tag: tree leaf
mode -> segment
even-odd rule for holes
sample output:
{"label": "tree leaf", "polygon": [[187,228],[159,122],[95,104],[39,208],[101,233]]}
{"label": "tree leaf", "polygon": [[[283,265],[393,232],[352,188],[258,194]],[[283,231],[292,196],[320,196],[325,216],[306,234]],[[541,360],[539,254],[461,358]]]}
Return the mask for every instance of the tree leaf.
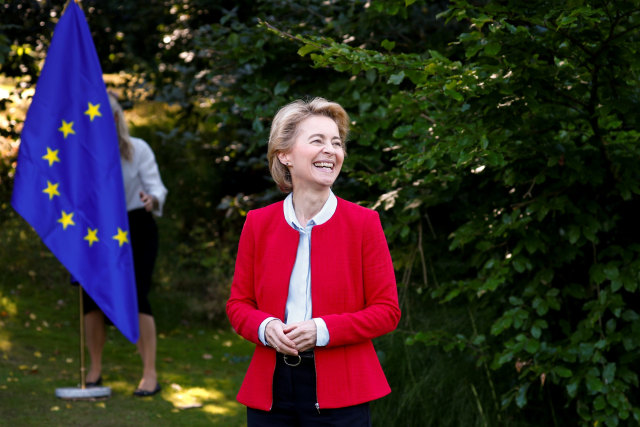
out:
{"label": "tree leaf", "polygon": [[386,39],[381,42],[381,46],[388,51],[392,51],[397,43],[393,42]]}
{"label": "tree leaf", "polygon": [[307,55],[307,54],[318,50],[317,46],[310,44],[306,44],[297,50],[298,55],[303,56]]}
{"label": "tree leaf", "polygon": [[484,51],[487,56],[496,56],[500,50],[501,46],[499,42],[495,41],[491,41],[484,46]]}
{"label": "tree leaf", "polygon": [[553,368],[553,372],[559,376],[563,378],[570,378],[573,374],[571,370],[565,367],[561,366],[557,366]]}
{"label": "tree leaf", "polygon": [[404,80],[405,75],[403,71],[401,71],[398,73],[390,75],[387,82],[391,84],[398,85]]}
{"label": "tree leaf", "polygon": [[281,95],[285,93],[289,90],[289,83],[285,81],[279,81],[276,85],[274,89],[274,94],[277,95]]}

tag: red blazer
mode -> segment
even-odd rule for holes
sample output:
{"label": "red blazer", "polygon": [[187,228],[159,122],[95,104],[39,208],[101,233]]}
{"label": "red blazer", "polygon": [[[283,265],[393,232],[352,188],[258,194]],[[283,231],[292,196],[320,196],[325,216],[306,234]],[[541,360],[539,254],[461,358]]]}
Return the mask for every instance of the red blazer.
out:
{"label": "red blazer", "polygon": [[[394,269],[379,217],[376,212],[338,198],[337,212],[326,222],[313,227],[311,242],[311,282],[313,317],[321,317],[326,323],[331,338],[327,347],[315,347],[315,357],[317,384],[317,401],[320,408],[334,408],[354,405],[380,398],[391,391],[378,360],[371,340],[395,329],[400,317]],[[290,278],[297,252],[299,233],[285,221],[282,201],[260,209],[249,212],[240,238],[231,295],[226,307],[231,324],[240,335],[257,345],[237,398],[240,403],[256,409],[270,410],[272,405],[272,384],[276,361],[275,350],[262,344],[258,337],[258,329],[262,321],[271,316],[284,320]]]}

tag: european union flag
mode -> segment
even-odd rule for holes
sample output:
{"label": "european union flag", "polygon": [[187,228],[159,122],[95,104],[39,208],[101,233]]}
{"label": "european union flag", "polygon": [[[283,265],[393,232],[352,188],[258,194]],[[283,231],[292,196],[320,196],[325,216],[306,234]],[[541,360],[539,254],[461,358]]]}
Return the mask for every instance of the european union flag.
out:
{"label": "european union flag", "polygon": [[51,43],[22,132],[12,198],[12,206],[35,230],[58,259],[78,281],[125,337],[135,343],[139,337],[137,298],[117,134],[99,61],[84,14],[75,1],[70,1],[55,29]]}

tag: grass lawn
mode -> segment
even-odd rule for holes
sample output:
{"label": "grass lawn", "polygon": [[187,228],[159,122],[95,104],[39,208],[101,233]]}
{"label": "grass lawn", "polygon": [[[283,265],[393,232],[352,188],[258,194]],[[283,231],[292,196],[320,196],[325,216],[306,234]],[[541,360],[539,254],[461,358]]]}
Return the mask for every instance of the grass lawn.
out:
{"label": "grass lawn", "polygon": [[247,367],[253,346],[235,335],[227,324],[217,327],[185,318],[173,302],[181,296],[165,294],[162,287],[156,288],[150,296],[155,312],[158,330],[157,367],[162,391],[154,397],[140,398],[131,396],[141,376],[141,362],[135,346],[124,338],[113,326],[109,327],[103,358],[103,381],[112,391],[111,397],[102,400],[78,401],[58,399],[55,395],[56,388],[77,386],[80,382],[80,354],[78,289],[68,284],[68,275],[25,222],[13,215],[12,219],[4,221],[0,234],[0,332],[0,425],[15,426],[183,426],[215,425],[226,426],[245,426],[245,408],[234,400]]}

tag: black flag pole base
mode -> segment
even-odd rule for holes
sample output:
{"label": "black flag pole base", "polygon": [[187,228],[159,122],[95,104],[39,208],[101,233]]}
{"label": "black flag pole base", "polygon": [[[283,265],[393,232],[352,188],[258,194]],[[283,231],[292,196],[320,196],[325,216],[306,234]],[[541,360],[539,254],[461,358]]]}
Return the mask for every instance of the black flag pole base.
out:
{"label": "black flag pole base", "polygon": [[111,393],[111,387],[98,386],[100,387],[89,387],[87,388],[75,387],[57,388],[55,392],[56,397],[63,399],[72,400],[78,400],[97,399],[110,397]]}

